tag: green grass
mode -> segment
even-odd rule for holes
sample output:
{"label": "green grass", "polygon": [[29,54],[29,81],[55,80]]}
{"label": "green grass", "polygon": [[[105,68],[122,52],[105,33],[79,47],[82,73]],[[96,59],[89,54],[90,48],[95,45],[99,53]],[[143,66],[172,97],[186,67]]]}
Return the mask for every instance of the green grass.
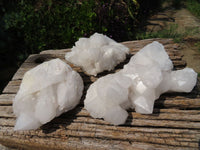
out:
{"label": "green grass", "polygon": [[156,38],[173,38],[175,42],[181,42],[181,41],[183,38],[183,34],[177,32],[178,25],[171,25],[168,29],[164,29],[160,31],[154,32],[145,32],[137,34],[136,38],[139,40],[140,39]]}
{"label": "green grass", "polygon": [[168,29],[160,30],[162,31],[152,32],[146,32],[140,33],[136,35],[136,39],[141,40],[141,39],[156,38],[173,38],[175,42],[181,42],[181,41],[183,38],[183,34],[179,33],[176,31],[178,27],[178,25],[171,25]]}
{"label": "green grass", "polygon": [[138,40],[152,38],[171,38],[175,41],[174,42],[178,43],[183,41],[185,37],[197,34],[197,32],[198,28],[188,28],[186,31],[178,32],[178,25],[176,24],[172,25],[167,29],[164,29],[160,31],[154,32],[140,32],[136,35],[136,39]]}
{"label": "green grass", "polygon": [[196,0],[186,0],[186,4],[185,2],[186,7],[191,13],[200,18],[200,3]]}

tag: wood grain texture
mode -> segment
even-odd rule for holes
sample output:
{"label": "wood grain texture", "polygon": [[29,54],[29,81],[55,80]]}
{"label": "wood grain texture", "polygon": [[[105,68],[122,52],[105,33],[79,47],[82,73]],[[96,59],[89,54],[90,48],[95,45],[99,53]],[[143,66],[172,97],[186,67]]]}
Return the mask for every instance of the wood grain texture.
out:
{"label": "wood grain texture", "polygon": [[200,145],[200,105],[199,82],[198,83],[191,93],[172,93],[164,94],[155,102],[153,114],[147,115],[137,114],[133,109],[128,110],[129,115],[125,125],[114,126],[101,119],[93,119],[84,108],[83,103],[84,97],[89,86],[92,83],[101,77],[109,73],[113,73],[123,68],[124,64],[128,63],[130,57],[147,44],[156,40],[162,43],[173,62],[175,69],[180,69],[185,67],[187,63],[182,60],[182,56],[179,52],[180,46],[176,44],[170,39],[149,39],[147,40],[122,42],[123,44],[130,48],[131,53],[124,62],[120,64],[112,71],[106,71],[100,74],[96,77],[86,75],[81,68],[67,62],[72,68],[80,73],[84,81],[84,94],[79,105],[74,109],[54,119],[50,122],[42,126],[40,129],[27,131],[13,131],[16,119],[12,109],[12,101],[20,86],[21,81],[25,72],[41,63],[55,58],[59,58],[66,62],[64,59],[65,53],[70,51],[70,49],[54,50],[50,50],[44,51],[39,54],[30,55],[22,65],[5,88],[0,96],[0,143],[6,146],[22,149],[92,149],[90,150],[96,149],[100,150],[107,149],[111,150],[122,149],[144,149],[148,150],[155,149],[184,149],[199,149]]}

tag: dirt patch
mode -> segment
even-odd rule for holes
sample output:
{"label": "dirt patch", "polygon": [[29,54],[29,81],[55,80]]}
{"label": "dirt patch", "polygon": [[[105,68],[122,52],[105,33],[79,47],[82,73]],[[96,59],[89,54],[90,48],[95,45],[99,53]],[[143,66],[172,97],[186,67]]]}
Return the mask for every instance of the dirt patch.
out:
{"label": "dirt patch", "polygon": [[200,73],[200,53],[197,46],[195,46],[195,43],[197,42],[193,41],[185,41],[185,42],[181,44],[181,48],[180,51],[184,56],[183,55],[183,60],[185,60],[187,64],[187,67],[193,68],[196,72]]}
{"label": "dirt patch", "polygon": [[174,13],[173,18],[175,19],[175,23],[178,24],[178,29],[177,29],[179,33],[183,33],[187,32],[190,34],[186,35],[185,39],[183,43],[181,43],[182,47],[180,50],[180,52],[184,55],[183,58],[187,63],[187,67],[189,67],[193,68],[196,72],[200,73],[200,52],[198,48],[195,44],[198,42],[200,42],[200,20],[194,16],[187,10],[184,8],[181,9],[176,11],[176,13]]}
{"label": "dirt patch", "polygon": [[187,67],[189,67],[193,68],[196,72],[200,73],[200,52],[199,48],[195,45],[195,43],[200,42],[200,19],[199,19],[192,14],[185,8],[184,7],[177,9],[175,9],[169,6],[171,4],[167,3],[166,5],[163,5],[163,11],[159,12],[153,16],[148,20],[148,24],[146,27],[146,32],[151,32],[149,33],[157,32],[161,31],[165,29],[169,29],[173,25],[177,26],[176,30],[172,32],[176,32],[181,34],[184,36],[183,40],[181,44],[180,52],[184,55],[182,60],[185,60],[187,64]]}

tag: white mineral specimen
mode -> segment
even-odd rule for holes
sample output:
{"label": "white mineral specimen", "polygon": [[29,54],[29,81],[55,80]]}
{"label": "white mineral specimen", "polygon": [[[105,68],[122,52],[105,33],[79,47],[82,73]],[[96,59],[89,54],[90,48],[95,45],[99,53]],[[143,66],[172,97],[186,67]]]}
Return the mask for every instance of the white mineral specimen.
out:
{"label": "white mineral specimen", "polygon": [[99,73],[105,70],[111,71],[116,65],[125,60],[126,56],[129,52],[129,48],[121,44],[116,42],[113,40],[102,34],[95,33],[89,38],[81,38],[76,42],[74,47],[73,47],[71,52],[66,53],[65,59],[70,62],[78,66],[80,66],[90,75],[95,75],[95,76]]}
{"label": "white mineral specimen", "polygon": [[144,114],[151,114],[153,111],[154,101],[159,98],[160,95],[165,92],[189,92],[193,89],[196,84],[197,78],[197,74],[194,70],[190,68],[186,68],[182,70],[172,71],[173,65],[162,44],[154,42],[146,46],[135,55],[131,59],[129,63],[120,71],[114,74],[111,74],[100,78],[89,87],[86,97],[84,101],[85,108],[89,111],[91,116],[95,118],[103,118],[107,121],[115,125],[124,124],[127,118],[128,114],[126,109],[131,108],[135,108],[136,112]]}
{"label": "white mineral specimen", "polygon": [[43,63],[25,73],[19,90],[13,102],[13,108],[14,112],[17,117],[16,124],[14,130],[23,130],[36,129],[42,125],[50,121],[55,117],[65,112],[74,108],[79,102],[82,95],[83,87],[83,83],[82,79],[79,74],[71,69],[71,67],[59,59],[56,59]]}

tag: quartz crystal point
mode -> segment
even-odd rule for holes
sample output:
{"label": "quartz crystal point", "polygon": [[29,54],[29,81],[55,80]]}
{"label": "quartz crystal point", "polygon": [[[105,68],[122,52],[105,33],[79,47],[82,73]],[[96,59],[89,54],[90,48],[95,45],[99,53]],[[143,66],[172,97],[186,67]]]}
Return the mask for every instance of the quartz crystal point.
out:
{"label": "quartz crystal point", "polygon": [[116,42],[105,35],[96,33],[88,38],[81,38],[76,42],[74,47],[71,50],[71,52],[66,53],[65,59],[70,62],[78,66],[82,67],[87,74],[96,76],[99,73],[105,70],[111,71],[116,65],[125,60],[126,56],[129,52],[129,48],[121,44]]}
{"label": "quartz crystal point", "polygon": [[128,64],[124,66],[124,68],[117,73],[108,75],[100,78],[90,86],[87,92],[86,97],[84,101],[85,108],[89,111],[90,115],[95,118],[103,118],[107,121],[115,125],[124,124],[127,118],[128,114],[126,109],[131,108],[135,108],[135,111],[142,114],[151,114],[153,111],[154,101],[159,98],[162,93],[169,92],[189,92],[193,89],[196,84],[197,78],[197,74],[194,70],[190,68],[186,68],[182,70],[172,71],[173,65],[162,44],[155,42],[147,45],[131,58]]}
{"label": "quartz crystal point", "polygon": [[25,73],[19,90],[16,96],[13,101],[13,108],[14,112],[17,117],[16,124],[14,130],[23,130],[36,129],[42,125],[50,121],[55,117],[65,112],[74,108],[79,102],[82,95],[83,87],[83,83],[82,79],[79,74],[71,69],[71,67],[59,59],[52,60],[41,64]]}

